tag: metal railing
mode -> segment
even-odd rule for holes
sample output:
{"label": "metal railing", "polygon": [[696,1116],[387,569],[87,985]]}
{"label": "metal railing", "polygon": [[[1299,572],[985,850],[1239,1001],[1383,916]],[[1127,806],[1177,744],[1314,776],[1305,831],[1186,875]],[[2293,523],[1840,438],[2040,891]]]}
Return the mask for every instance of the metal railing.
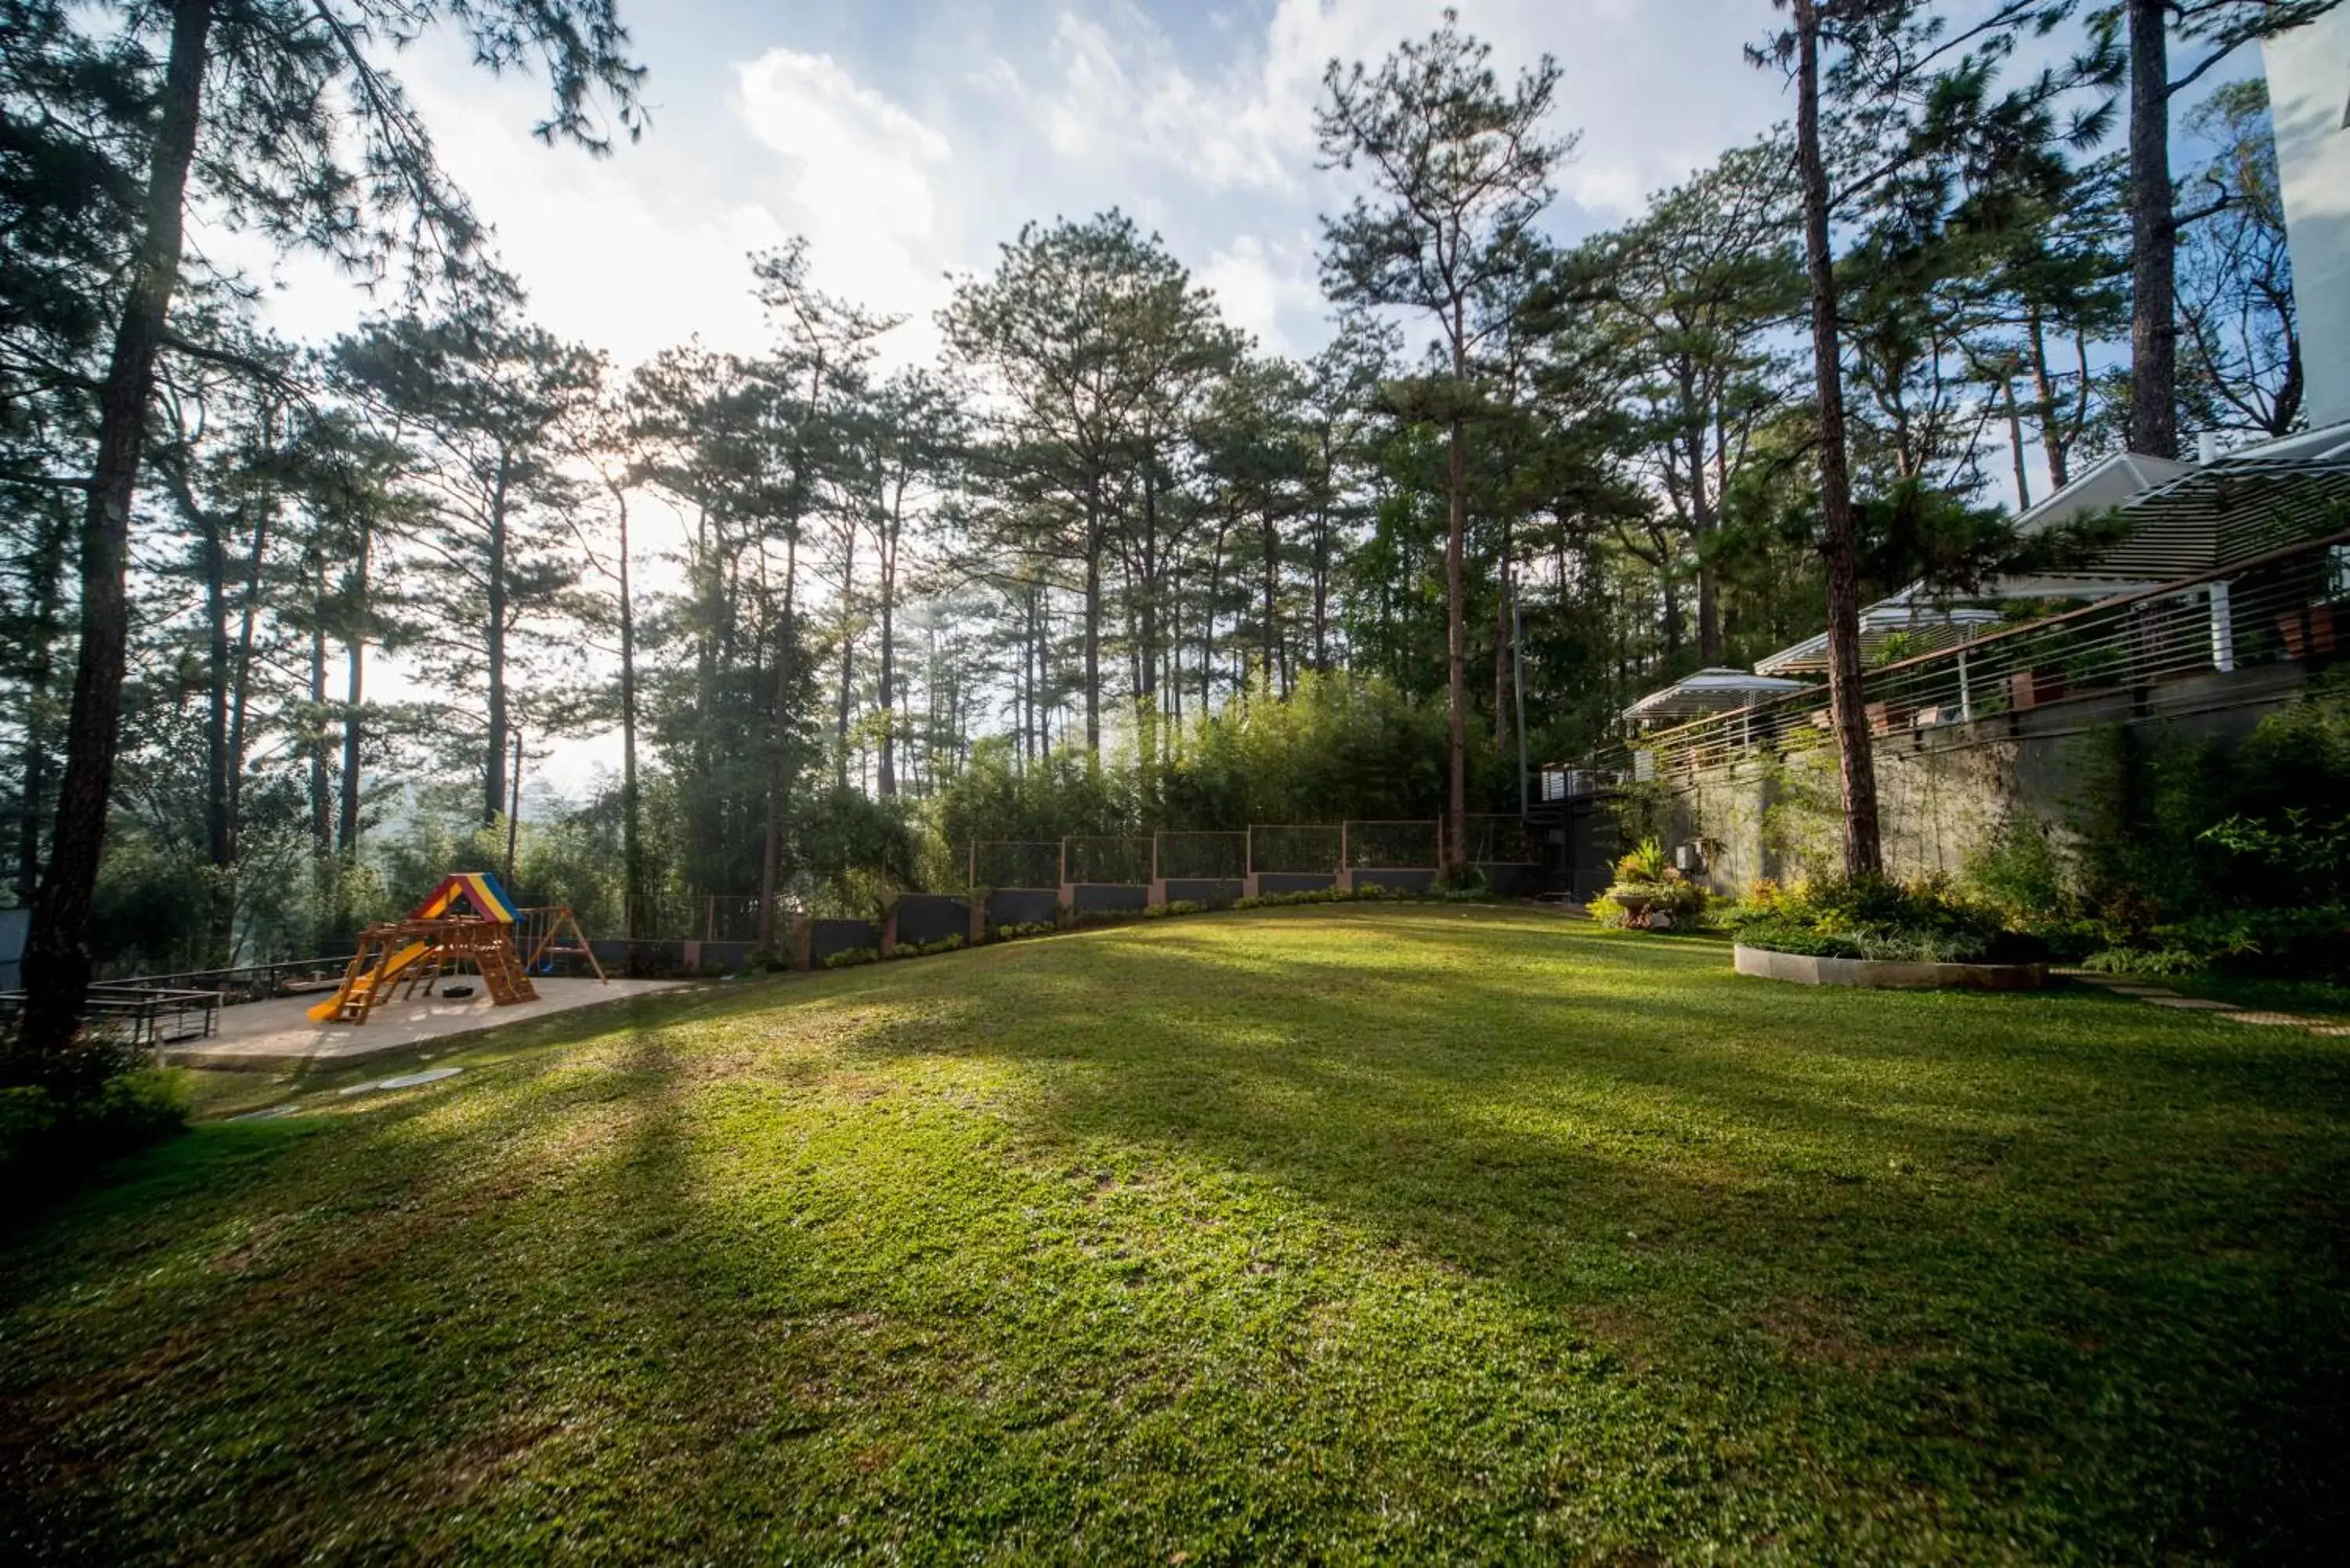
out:
{"label": "metal railing", "polygon": [[[2335,552],[2350,544],[2349,531],[2313,540],[2208,573],[2108,599],[1866,671],[1861,684],[1866,722],[1877,736],[1903,735],[2026,713],[2102,694],[2150,691],[2253,669],[2330,657],[2350,643],[2350,597],[2343,597]],[[1821,685],[1633,738],[1596,759],[1596,768],[1638,784],[1763,754],[1834,744],[1827,688]],[[2177,691],[2164,705],[2172,713],[2220,710],[2246,700],[2235,683],[2217,680],[2200,701],[2191,690]]]}

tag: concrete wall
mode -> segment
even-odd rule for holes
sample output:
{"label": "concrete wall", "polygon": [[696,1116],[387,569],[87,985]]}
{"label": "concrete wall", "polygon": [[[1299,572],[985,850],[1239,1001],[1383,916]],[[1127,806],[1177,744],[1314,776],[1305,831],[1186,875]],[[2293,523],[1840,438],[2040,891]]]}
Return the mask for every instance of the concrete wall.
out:
{"label": "concrete wall", "polygon": [[[2063,832],[2077,807],[2103,733],[2117,724],[2230,746],[2250,734],[2262,717],[2293,699],[2307,679],[2300,665],[2269,665],[2226,674],[2204,674],[2138,688],[2092,693],[1967,724],[1941,725],[1877,736],[1875,753],[1884,850],[1888,873],[1904,877],[1936,872],[1957,874],[2012,815],[2025,814]],[[1754,880],[1835,873],[1841,859],[1841,805],[1835,752],[1825,743],[1800,753],[1744,758],[1725,765],[1669,775],[1668,845],[1698,838],[1711,842],[1705,879],[1718,893],[1735,894]]]}
{"label": "concrete wall", "polygon": [[985,923],[989,927],[1054,922],[1057,919],[1059,899],[1055,890],[1001,888],[991,891],[986,897]]}
{"label": "concrete wall", "polygon": [[2350,420],[2350,6],[2271,39],[2264,47],[2306,381],[2306,414],[2314,429]]}
{"label": "concrete wall", "polygon": [[951,937],[969,938],[971,919],[969,900],[959,897],[931,894],[907,894],[899,898],[896,907],[896,941],[901,945],[925,945]]}

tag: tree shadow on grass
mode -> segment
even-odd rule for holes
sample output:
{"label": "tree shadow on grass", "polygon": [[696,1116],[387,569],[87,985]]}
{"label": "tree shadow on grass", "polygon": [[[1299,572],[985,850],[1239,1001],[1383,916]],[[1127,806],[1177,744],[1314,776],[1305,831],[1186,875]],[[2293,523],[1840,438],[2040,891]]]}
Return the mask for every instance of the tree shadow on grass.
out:
{"label": "tree shadow on grass", "polygon": [[[2185,1545],[2314,1543],[2341,1521],[2340,1439],[2345,1070],[2338,1050],[2232,1035],[2108,1001],[1772,993],[1675,952],[1666,984],[1626,989],[1648,957],[1580,945],[1573,961],[1598,974],[1500,972],[1489,931],[1459,939],[1425,919],[1378,927],[1382,965],[1239,945],[1206,931],[1118,933],[1076,964],[1007,976],[1017,1001],[982,997],[971,1012],[1017,1026],[892,1029],[855,1041],[855,1052],[987,1056],[1024,1070],[1023,1126],[1046,1145],[1152,1150],[1171,1162],[1251,1173],[1366,1231],[1512,1291],[1565,1336],[1600,1334],[1661,1376],[1752,1387],[1757,1420],[1776,1409],[1854,1475],[1890,1465],[1900,1485],[2023,1516],[2063,1497],[2072,1524]],[[1427,971],[1395,977],[1397,952]]]}
{"label": "tree shadow on grass", "polygon": [[224,1156],[162,1197],[97,1204],[0,1298],[20,1367],[0,1379],[0,1544],[50,1561],[212,1556],[834,1556],[904,1547],[922,1555],[1261,1555],[1334,1541],[1390,1556],[1673,1547],[1714,1523],[1734,1550],[1897,1556],[1926,1529],[2029,1554],[2293,1554],[2339,1522],[2341,1057],[2220,1035],[2113,1005],[1757,994],[1711,963],[1555,931],[1383,913],[1333,921],[1117,930],[646,1007],[561,1052],[516,1056],[317,1135],[267,1123],[203,1135]]}

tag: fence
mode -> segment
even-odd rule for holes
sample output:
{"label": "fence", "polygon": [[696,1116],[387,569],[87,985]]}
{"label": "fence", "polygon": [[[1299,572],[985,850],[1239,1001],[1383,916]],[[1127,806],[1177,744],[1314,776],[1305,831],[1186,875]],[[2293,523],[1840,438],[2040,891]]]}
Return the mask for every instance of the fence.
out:
{"label": "fence", "polygon": [[[2331,657],[2350,635],[2350,581],[2343,567],[2348,531],[2299,544],[2199,576],[2160,585],[1866,671],[1861,684],[1865,715],[1873,733],[1888,736],[2032,712],[2074,698],[2210,681],[2209,707],[2221,709],[2237,701],[2222,679],[2247,669]],[[1758,753],[1798,751],[1834,743],[1827,689],[1824,684],[1639,737],[1601,760],[1603,769],[1636,784],[1705,769]],[[2192,690],[2183,692],[2185,711],[2195,711]]]}
{"label": "fence", "polygon": [[1157,834],[1154,849],[1156,876],[1158,880],[1235,880],[1246,877],[1250,865],[1250,835],[1246,832],[1187,832]]}
{"label": "fence", "polygon": [[1432,871],[1440,867],[1440,825],[1434,821],[1350,821],[1345,825],[1345,870],[1349,872],[1373,868],[1414,868]]}
{"label": "fence", "polygon": [[1081,836],[1063,839],[1059,885],[1149,885],[1153,879],[1154,839],[1147,836]]}
{"label": "fence", "polygon": [[1530,865],[1537,863],[1540,857],[1525,821],[1518,816],[1471,815],[1465,818],[1462,861],[1471,865]]}
{"label": "fence", "polygon": [[1062,841],[976,841],[971,850],[969,877],[973,887],[1038,889],[1057,888],[1061,883]]}
{"label": "fence", "polygon": [[1344,851],[1345,829],[1336,825],[1282,825],[1252,826],[1247,832],[1248,852],[1247,870],[1250,875],[1335,875],[1340,870]]}
{"label": "fence", "polygon": [[752,942],[757,940],[761,899],[756,896],[681,896],[650,895],[629,902],[627,922],[619,935],[650,941]]}

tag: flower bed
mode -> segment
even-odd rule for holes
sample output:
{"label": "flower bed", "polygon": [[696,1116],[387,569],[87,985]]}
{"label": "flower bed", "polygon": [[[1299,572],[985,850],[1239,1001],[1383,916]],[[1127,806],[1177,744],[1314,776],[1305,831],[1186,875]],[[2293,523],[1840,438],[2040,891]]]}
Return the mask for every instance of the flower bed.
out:
{"label": "flower bed", "polygon": [[1916,988],[2033,989],[2047,983],[2046,948],[2037,938],[2007,929],[1995,912],[1955,896],[1939,879],[1903,885],[1878,877],[1812,883],[1787,889],[1759,883],[1729,922],[1737,932],[1735,961],[1739,972],[1804,983]]}

